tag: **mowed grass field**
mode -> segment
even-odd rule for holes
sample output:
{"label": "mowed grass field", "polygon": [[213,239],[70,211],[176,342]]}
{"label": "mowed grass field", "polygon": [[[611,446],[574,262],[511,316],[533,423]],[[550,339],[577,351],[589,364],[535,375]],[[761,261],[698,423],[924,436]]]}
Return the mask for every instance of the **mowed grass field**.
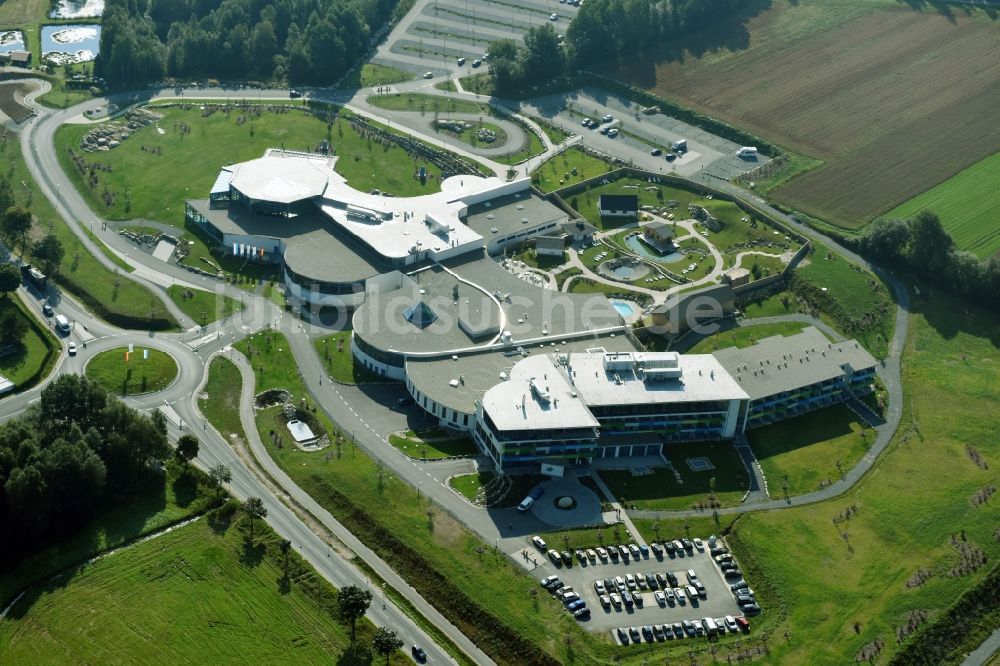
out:
{"label": "mowed grass field", "polygon": [[148,348],[148,358],[143,358],[145,348],[135,347],[127,363],[125,359],[127,347],[120,347],[99,353],[88,362],[85,369],[86,376],[100,385],[114,395],[133,395],[159,391],[172,384],[178,373],[178,367],[172,356],[158,349]]}
{"label": "mowed grass field", "polygon": [[[815,505],[747,515],[737,520],[729,540],[755,588],[767,589],[772,606],[759,621],[771,631],[769,664],[851,664],[862,647],[880,639],[885,644],[876,663],[885,663],[898,648],[895,628],[906,625],[908,612],[923,608],[933,617],[981,579],[1000,555],[996,531],[1000,523],[1000,504],[993,500],[978,506],[973,497],[986,486],[1000,484],[1000,442],[994,434],[1000,426],[1000,319],[993,313],[920,285],[921,296],[914,299],[903,371],[906,399],[901,429],[870,474],[845,496]],[[975,571],[953,570],[962,560],[957,548],[948,541],[952,535],[988,557],[987,565]],[[920,585],[913,577],[922,568],[932,576]],[[839,520],[849,506],[855,510],[849,520]],[[778,638],[787,628],[789,639]]]}
{"label": "mowed grass field", "polygon": [[889,0],[801,0],[797,2],[776,2],[738,29],[715,26],[716,32],[692,35],[686,42],[691,49],[678,54],[674,43],[650,58],[646,69],[632,61],[620,76],[667,98],[749,130],[795,152],[823,160],[824,165],[791,179],[770,193],[773,198],[816,217],[855,229],[1000,149],[1000,123],[982,121],[995,116],[996,99],[1000,99],[1000,24],[979,10],[927,3],[924,9],[913,9],[914,3]]}
{"label": "mowed grass field", "polygon": [[911,217],[923,210],[929,210],[938,214],[945,228],[953,238],[957,247],[970,251],[983,258],[996,254],[1000,249],[1000,199],[996,195],[996,185],[1000,180],[1000,152],[997,152],[938,185],[890,211],[887,215],[893,217]]}
{"label": "mowed grass field", "polygon": [[783,497],[785,489],[784,483],[787,477],[787,492],[789,496],[818,490],[820,481],[836,481],[857,463],[874,440],[874,431],[861,435],[864,428],[850,409],[843,405],[835,405],[791,419],[747,431],[748,439],[767,479],[770,497]]}
{"label": "mowed grass field", "polygon": [[[229,112],[217,111],[205,118],[197,105],[188,108],[155,106],[151,110],[164,115],[157,123],[138,130],[121,145],[106,153],[85,153],[79,149],[80,140],[93,125],[64,125],[56,132],[56,143],[62,167],[95,211],[112,220],[148,219],[184,228],[184,199],[206,198],[222,166],[262,157],[265,149],[284,147],[289,150],[310,151],[328,136],[326,121],[298,108],[280,112],[266,110],[250,121],[251,114],[246,109],[234,108]],[[362,138],[342,116],[331,125],[329,137],[332,147],[340,157],[334,169],[344,175],[352,186],[363,192],[375,188],[400,196],[412,196],[439,191],[440,170],[422,160],[415,160],[397,146],[386,147]],[[83,156],[87,163],[110,167],[111,171],[97,171],[99,184],[92,190],[70,157],[70,149]],[[423,185],[413,176],[419,165],[426,166],[431,178]],[[116,194],[110,207],[100,199],[105,189]],[[185,126],[191,129],[188,134],[180,130]]]}
{"label": "mowed grass field", "polygon": [[[350,650],[350,629],[336,618],[335,591],[292,552],[289,558],[289,576],[286,581],[277,536],[259,520],[255,526],[255,548],[245,548],[245,534],[237,514],[232,523],[220,518],[207,517],[151,540],[119,551],[27,595],[0,626],[0,662],[9,664],[112,663],[172,664],[185,663],[267,663],[328,664],[334,662],[353,665],[371,663],[360,654]],[[361,620],[358,627],[359,646],[370,645],[371,625]],[[402,664],[409,660],[397,651],[393,663]]]}

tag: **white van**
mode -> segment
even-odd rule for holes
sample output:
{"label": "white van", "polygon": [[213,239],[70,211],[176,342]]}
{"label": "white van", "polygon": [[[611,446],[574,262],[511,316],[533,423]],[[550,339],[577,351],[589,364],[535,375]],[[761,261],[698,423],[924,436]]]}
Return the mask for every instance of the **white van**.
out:
{"label": "white van", "polygon": [[742,157],[755,157],[758,153],[758,149],[755,147],[749,146],[740,147],[737,151],[737,156]]}
{"label": "white van", "polygon": [[707,617],[703,618],[702,622],[706,635],[711,636],[715,635],[718,631],[718,627],[713,618]]}
{"label": "white van", "polygon": [[55,316],[55,320],[56,328],[60,331],[66,333],[70,333],[70,323],[66,317],[60,313]]}
{"label": "white van", "polygon": [[529,497],[524,498],[521,503],[517,507],[518,512],[525,512],[529,510],[533,505],[535,500],[531,496],[527,496]]}

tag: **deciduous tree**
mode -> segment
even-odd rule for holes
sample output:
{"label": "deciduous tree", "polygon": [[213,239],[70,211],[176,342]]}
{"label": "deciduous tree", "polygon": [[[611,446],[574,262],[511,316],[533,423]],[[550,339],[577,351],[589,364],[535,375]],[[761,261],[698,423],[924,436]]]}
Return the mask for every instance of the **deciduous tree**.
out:
{"label": "deciduous tree", "polygon": [[339,613],[341,618],[350,622],[352,642],[356,639],[356,622],[359,618],[363,617],[369,607],[372,600],[372,593],[368,590],[352,585],[341,588],[338,592],[338,605]]}

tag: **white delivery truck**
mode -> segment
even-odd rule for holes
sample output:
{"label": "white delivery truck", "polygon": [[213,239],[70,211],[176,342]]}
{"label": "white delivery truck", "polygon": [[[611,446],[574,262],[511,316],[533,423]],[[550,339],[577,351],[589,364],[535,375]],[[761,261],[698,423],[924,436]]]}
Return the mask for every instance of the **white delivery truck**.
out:
{"label": "white delivery truck", "polygon": [[686,139],[681,138],[673,142],[671,146],[672,151],[677,152],[687,152],[688,148]]}
{"label": "white delivery truck", "polygon": [[55,317],[56,328],[60,331],[64,333],[70,333],[70,323],[66,317],[61,314],[57,314]]}
{"label": "white delivery truck", "polygon": [[742,157],[756,157],[758,153],[758,148],[751,146],[740,147],[737,151],[737,156]]}

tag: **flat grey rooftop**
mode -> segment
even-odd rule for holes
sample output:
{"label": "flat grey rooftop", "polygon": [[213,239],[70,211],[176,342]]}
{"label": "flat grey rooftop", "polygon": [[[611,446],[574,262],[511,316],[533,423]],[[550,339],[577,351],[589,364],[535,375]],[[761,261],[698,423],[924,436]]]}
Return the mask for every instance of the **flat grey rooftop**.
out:
{"label": "flat grey rooftop", "polygon": [[762,339],[752,346],[741,349],[734,347],[718,350],[713,355],[753,400],[792,390],[842,376],[846,365],[855,371],[876,367],[877,360],[855,340],[832,343],[816,328],[811,326],[797,334],[785,337],[777,335]]}
{"label": "flat grey rooftop", "polygon": [[[474,413],[475,403],[489,389],[503,381],[499,375],[503,372],[509,374],[513,365],[527,356],[536,354],[559,353],[576,353],[595,348],[603,348],[608,351],[634,351],[634,347],[624,334],[609,334],[601,336],[590,335],[582,338],[552,343],[540,343],[523,346],[524,356],[517,351],[517,344],[505,349],[479,352],[460,356],[456,361],[449,357],[424,359],[410,357],[406,364],[407,375],[419,391],[443,406],[464,413]],[[465,382],[453,388],[449,383],[460,378]]]}
{"label": "flat grey rooftop", "polygon": [[526,282],[506,270],[490,257],[481,254],[468,256],[445,262],[446,266],[464,279],[487,288],[501,301],[507,319],[505,329],[511,332],[514,342],[576,332],[592,331],[622,325],[621,316],[603,294],[574,294],[549,290]]}
{"label": "flat grey rooftop", "polygon": [[284,243],[286,247],[283,257],[286,265],[299,276],[319,282],[346,283],[362,281],[389,270],[388,266],[382,265],[368,250],[316,210],[288,218],[252,214],[242,209],[210,209],[208,200],[202,199],[187,202],[224,234],[270,238]]}
{"label": "flat grey rooftop", "polygon": [[466,225],[484,238],[487,243],[494,239],[525,231],[549,222],[565,222],[569,216],[557,206],[526,190],[469,206],[465,220]]}
{"label": "flat grey rooftop", "polygon": [[[475,347],[490,343],[499,331],[501,310],[488,294],[471,285],[465,284],[437,265],[403,276],[403,285],[400,289],[379,293],[370,293],[354,315],[353,324],[355,334],[378,349],[401,353],[419,353],[440,352]],[[421,300],[435,318],[422,326],[406,318],[406,313],[409,308]],[[495,330],[495,335],[483,337],[472,335],[462,325],[463,320],[477,331]],[[454,297],[454,289],[458,286],[458,301]]]}
{"label": "flat grey rooftop", "polygon": [[[470,335],[469,329],[508,331],[515,346],[528,341],[539,341],[562,335],[622,327],[621,317],[603,294],[567,294],[546,289],[520,280],[482,251],[411,273],[404,277],[402,288],[369,296],[354,316],[354,332],[377,349],[407,354],[440,353],[467,350],[494,342],[497,335],[485,337]],[[438,318],[422,328],[405,319],[405,311],[418,300],[423,300]],[[458,302],[453,298],[456,285],[459,291]]]}

